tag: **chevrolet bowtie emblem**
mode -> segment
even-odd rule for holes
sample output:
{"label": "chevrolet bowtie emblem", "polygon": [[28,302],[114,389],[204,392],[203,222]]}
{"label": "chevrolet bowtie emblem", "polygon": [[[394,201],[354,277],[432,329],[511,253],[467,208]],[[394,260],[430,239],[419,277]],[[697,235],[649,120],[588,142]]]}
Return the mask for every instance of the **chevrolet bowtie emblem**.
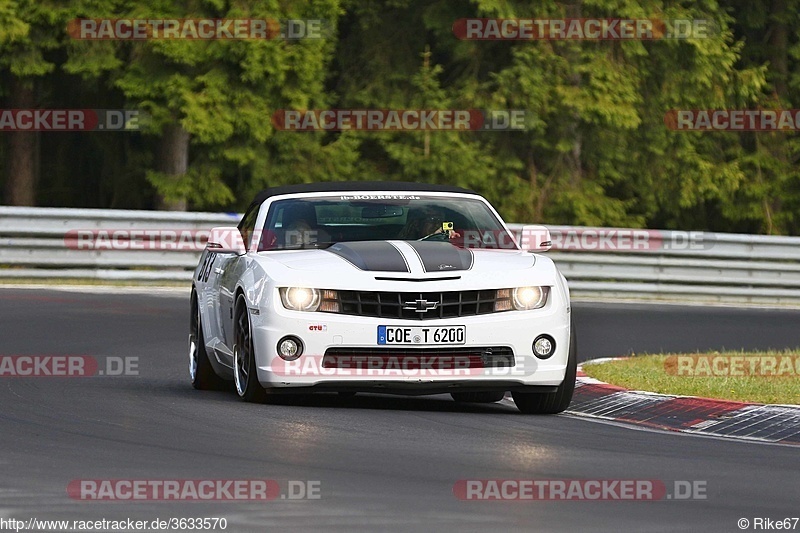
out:
{"label": "chevrolet bowtie emblem", "polygon": [[414,310],[418,313],[424,313],[430,310],[433,310],[437,308],[440,302],[434,301],[429,301],[422,299],[418,299],[413,301],[404,302],[403,307],[404,310]]}

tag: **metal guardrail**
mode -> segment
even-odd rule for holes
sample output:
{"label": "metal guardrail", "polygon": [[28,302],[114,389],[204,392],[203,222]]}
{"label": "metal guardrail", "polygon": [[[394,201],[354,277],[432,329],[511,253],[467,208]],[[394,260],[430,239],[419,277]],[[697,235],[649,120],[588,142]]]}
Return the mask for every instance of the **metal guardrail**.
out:
{"label": "metal guardrail", "polygon": [[111,235],[114,230],[185,230],[191,233],[207,231],[214,226],[237,225],[240,214],[188,213],[124,210],[7,207],[0,207],[0,267],[0,279],[39,279],[58,278],[127,281],[187,281],[191,279],[191,272],[198,263],[199,252],[196,248],[168,250],[157,249],[135,250],[103,249],[73,249],[77,242],[70,241],[69,234],[83,230],[91,231],[106,230]]}
{"label": "metal guardrail", "polygon": [[[559,232],[574,237],[583,233],[612,233],[619,231],[646,237],[647,249],[636,249],[598,251],[590,249],[598,240],[589,239],[589,250],[564,249],[552,251],[549,255],[570,282],[571,291],[576,297],[609,300],[640,299],[688,302],[745,304],[771,306],[800,306],[800,237],[793,237],[651,230],[618,230],[611,228],[587,228],[562,226],[549,228],[556,237]],[[568,237],[561,242],[570,244]]]}
{"label": "metal guardrail", "polygon": [[[685,232],[549,226],[554,238],[554,249],[548,253],[567,278],[574,298],[611,300],[632,299],[691,301],[743,304],[800,306],[800,237],[783,237],[714,233],[691,234]],[[123,281],[189,281],[199,255],[197,243],[174,249],[119,250],[110,245],[105,249],[76,249],[77,230],[106,230],[110,236],[112,230],[171,230],[195,237],[199,243],[212,226],[235,225],[240,217],[236,214],[190,213],[114,210],[0,207],[0,279],[83,279]],[[633,241],[644,246],[616,246]],[[522,225],[512,224],[512,229],[519,230]]]}

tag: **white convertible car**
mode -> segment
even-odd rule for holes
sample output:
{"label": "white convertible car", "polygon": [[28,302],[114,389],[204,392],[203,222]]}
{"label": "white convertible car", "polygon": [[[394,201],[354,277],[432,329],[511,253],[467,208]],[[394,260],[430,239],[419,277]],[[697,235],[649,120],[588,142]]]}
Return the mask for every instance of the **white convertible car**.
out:
{"label": "white convertible car", "polygon": [[233,381],[239,396],[246,401],[265,401],[275,394],[326,391],[349,395],[362,392],[420,395],[446,393],[461,402],[497,402],[509,391],[523,413],[559,413],[568,407],[573,394],[576,371],[576,344],[567,283],[550,259],[538,253],[550,248],[549,232],[543,226],[526,226],[515,236],[484,197],[459,187],[393,182],[345,182],[278,187],[261,192],[246,211],[238,227],[213,229],[193,278],[189,343],[190,375],[195,389],[218,389]]}

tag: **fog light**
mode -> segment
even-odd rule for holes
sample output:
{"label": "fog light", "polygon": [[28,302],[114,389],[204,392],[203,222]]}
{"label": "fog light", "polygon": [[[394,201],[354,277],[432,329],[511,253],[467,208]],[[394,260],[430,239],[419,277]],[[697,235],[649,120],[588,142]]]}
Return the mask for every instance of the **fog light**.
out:
{"label": "fog light", "polygon": [[300,357],[303,351],[303,345],[299,338],[289,336],[281,339],[278,344],[278,355],[283,359],[287,361],[292,361]]}
{"label": "fog light", "polygon": [[533,341],[533,351],[536,356],[542,359],[547,359],[553,354],[555,347],[555,342],[553,338],[548,335],[540,335]]}

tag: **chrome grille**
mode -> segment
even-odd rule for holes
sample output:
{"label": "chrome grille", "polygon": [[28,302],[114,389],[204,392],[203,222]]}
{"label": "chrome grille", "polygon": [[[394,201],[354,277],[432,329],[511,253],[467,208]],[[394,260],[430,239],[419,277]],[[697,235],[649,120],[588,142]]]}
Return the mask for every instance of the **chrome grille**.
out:
{"label": "chrome grille", "polygon": [[374,291],[338,291],[339,314],[353,315],[392,319],[425,320],[466,317],[494,313],[497,289],[485,290],[434,292],[396,292]]}

